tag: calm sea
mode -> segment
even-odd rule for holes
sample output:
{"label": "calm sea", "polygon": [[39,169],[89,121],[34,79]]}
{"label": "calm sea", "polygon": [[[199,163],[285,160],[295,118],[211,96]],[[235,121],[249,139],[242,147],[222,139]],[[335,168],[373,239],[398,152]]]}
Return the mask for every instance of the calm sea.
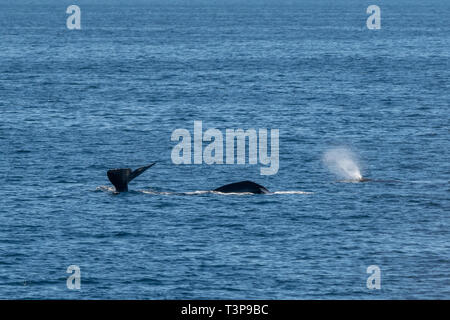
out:
{"label": "calm sea", "polygon": [[[450,74],[450,1],[161,1],[76,1],[81,10],[81,30],[66,29],[67,9],[71,1],[1,1],[0,10],[0,299],[208,299],[213,298],[246,299],[381,299],[450,298],[450,143],[449,136]],[[260,176],[261,165],[173,165],[171,132],[181,127],[193,132],[194,120],[203,121],[203,129],[279,129],[279,171],[274,175]],[[362,174],[380,182],[343,183],[323,164],[323,154],[335,146],[345,146],[357,155]],[[131,193],[113,194],[105,171],[118,167],[136,168],[156,160],[157,164],[130,184]],[[252,180],[278,193],[267,195],[225,195],[196,192],[243,180]],[[366,29],[366,8],[373,3],[381,7],[381,30]],[[81,290],[69,290],[66,285],[68,265],[80,266]],[[381,290],[367,288],[367,267],[375,264],[381,271]]]}

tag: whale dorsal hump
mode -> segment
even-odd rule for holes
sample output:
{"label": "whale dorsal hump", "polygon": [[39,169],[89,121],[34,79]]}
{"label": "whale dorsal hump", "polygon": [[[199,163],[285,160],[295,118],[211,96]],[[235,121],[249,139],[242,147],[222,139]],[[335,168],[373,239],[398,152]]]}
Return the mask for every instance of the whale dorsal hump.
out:
{"label": "whale dorsal hump", "polygon": [[214,190],[213,191],[225,193],[244,193],[265,194],[270,193],[268,189],[267,189],[263,186],[251,181],[240,181],[242,182],[233,183],[225,185]]}

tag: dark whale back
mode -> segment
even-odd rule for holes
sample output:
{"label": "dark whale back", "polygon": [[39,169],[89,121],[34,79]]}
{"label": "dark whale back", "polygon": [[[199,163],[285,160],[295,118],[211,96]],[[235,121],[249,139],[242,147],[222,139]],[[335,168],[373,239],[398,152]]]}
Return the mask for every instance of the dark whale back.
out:
{"label": "dark whale back", "polygon": [[264,187],[258,184],[251,181],[242,181],[236,183],[228,184],[213,190],[213,191],[225,193],[246,193],[261,194],[265,194],[270,193],[270,191]]}

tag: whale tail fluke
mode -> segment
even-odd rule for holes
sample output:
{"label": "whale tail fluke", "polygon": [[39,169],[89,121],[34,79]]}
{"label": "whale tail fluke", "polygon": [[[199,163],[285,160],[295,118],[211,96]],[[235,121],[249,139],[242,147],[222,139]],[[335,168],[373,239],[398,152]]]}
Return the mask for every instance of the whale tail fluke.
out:
{"label": "whale tail fluke", "polygon": [[137,177],[143,173],[148,169],[157,163],[155,162],[147,166],[141,167],[131,172],[128,182],[132,181],[133,179]]}
{"label": "whale tail fluke", "polygon": [[133,171],[129,168],[123,169],[112,169],[107,171],[107,175],[109,180],[114,186],[117,192],[124,192],[128,191],[128,183],[151,167],[157,163],[153,163],[147,166],[141,167]]}
{"label": "whale tail fluke", "polygon": [[116,192],[124,192],[128,191],[128,185],[129,177],[132,171],[132,170],[128,168],[126,169],[116,169],[108,170],[107,173],[108,178],[110,181],[114,186],[116,190]]}

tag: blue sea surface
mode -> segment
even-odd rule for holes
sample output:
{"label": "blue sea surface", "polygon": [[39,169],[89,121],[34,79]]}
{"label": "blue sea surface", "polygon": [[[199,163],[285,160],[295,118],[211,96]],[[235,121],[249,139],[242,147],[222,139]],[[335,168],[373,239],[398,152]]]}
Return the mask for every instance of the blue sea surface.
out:
{"label": "blue sea surface", "polygon": [[[81,9],[81,31],[66,28],[68,1],[0,1],[0,299],[450,299],[450,1],[349,1],[76,1]],[[203,129],[280,129],[279,172],[274,175],[260,175],[261,165],[175,165],[171,159],[173,131],[180,128],[193,132],[194,121],[203,121]],[[358,156],[363,176],[382,181],[362,183],[344,183],[323,164],[323,153],[336,146],[345,146]],[[106,173],[109,168],[136,168],[154,161],[158,163],[130,184],[130,193],[113,194]],[[199,192],[242,180],[252,180],[277,193],[267,195],[227,195]],[[366,8],[373,3],[381,7],[381,30],[366,29]],[[69,290],[66,285],[70,264],[81,268],[81,290]],[[381,290],[366,288],[369,265],[378,265],[381,271]]]}

